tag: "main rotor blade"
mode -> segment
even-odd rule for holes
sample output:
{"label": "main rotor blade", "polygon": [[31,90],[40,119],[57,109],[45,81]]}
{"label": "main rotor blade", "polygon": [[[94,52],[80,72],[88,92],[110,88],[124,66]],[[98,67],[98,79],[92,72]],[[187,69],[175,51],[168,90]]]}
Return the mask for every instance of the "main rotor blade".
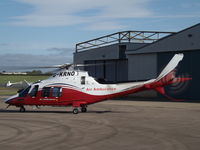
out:
{"label": "main rotor blade", "polygon": [[61,69],[70,67],[72,64],[62,64],[64,65],[59,65],[45,66],[0,66],[0,69],[3,70],[9,69],[20,70],[24,70],[37,69],[41,69],[56,68],[60,68]]}
{"label": "main rotor blade", "polygon": [[61,69],[69,69],[70,67],[74,68],[72,67],[78,67],[91,66],[95,66],[104,65],[103,63],[91,64],[79,64],[67,63],[65,64],[59,65],[43,66],[0,66],[0,70],[3,70],[1,71],[6,70],[26,70],[41,69],[49,69],[54,68],[58,71]]}
{"label": "main rotor blade", "polygon": [[72,66],[78,67],[91,66],[92,66],[105,65],[103,64],[105,63],[99,63],[95,64],[75,64]]}

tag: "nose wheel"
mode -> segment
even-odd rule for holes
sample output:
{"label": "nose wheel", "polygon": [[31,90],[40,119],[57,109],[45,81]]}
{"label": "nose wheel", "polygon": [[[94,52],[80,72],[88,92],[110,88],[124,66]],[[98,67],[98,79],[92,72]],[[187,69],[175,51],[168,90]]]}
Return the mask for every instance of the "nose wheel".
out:
{"label": "nose wheel", "polygon": [[24,106],[20,106],[19,112],[20,111],[21,112],[25,112],[26,110]]}

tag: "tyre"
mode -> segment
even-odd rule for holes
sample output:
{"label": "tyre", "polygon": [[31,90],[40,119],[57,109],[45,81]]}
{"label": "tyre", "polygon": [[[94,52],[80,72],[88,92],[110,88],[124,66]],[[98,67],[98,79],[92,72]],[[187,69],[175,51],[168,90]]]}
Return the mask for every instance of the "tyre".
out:
{"label": "tyre", "polygon": [[82,107],[81,110],[81,112],[87,112],[87,108],[86,107]]}
{"label": "tyre", "polygon": [[73,114],[78,114],[78,112],[79,112],[77,108],[76,108],[74,109],[73,110]]}

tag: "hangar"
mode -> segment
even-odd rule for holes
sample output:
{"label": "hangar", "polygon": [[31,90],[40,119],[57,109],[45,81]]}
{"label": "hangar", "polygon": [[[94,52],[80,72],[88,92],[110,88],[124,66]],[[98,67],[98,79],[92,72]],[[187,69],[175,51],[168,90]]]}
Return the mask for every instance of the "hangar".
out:
{"label": "hangar", "polygon": [[151,79],[157,77],[157,76],[163,68],[173,56],[176,53],[184,53],[184,58],[177,70],[177,76],[186,77],[193,77],[190,81],[166,87],[166,92],[171,96],[180,99],[188,99],[196,101],[200,100],[200,95],[198,94],[200,82],[200,73],[199,69],[200,61],[200,23],[193,26],[185,29],[178,32],[169,32],[147,31],[125,31],[111,34],[87,41],[76,44],[76,50],[74,54],[74,63],[93,64],[97,64],[92,66],[87,66],[82,69],[88,71],[90,75],[96,78],[101,82],[117,83],[121,82],[130,81],[139,81]]}

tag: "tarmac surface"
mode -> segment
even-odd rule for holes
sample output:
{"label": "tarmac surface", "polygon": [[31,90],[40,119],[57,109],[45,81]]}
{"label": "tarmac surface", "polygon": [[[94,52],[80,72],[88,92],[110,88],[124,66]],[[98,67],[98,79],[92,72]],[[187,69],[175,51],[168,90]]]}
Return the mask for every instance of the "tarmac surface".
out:
{"label": "tarmac surface", "polygon": [[12,107],[5,109],[7,105],[0,101],[0,150],[162,150],[200,150],[200,103],[186,103],[164,102],[116,101],[107,101],[89,106],[87,113],[80,113],[76,115],[72,114],[72,108],[59,107],[42,107],[39,109],[27,107],[27,112],[23,113],[18,112],[18,108]]}

